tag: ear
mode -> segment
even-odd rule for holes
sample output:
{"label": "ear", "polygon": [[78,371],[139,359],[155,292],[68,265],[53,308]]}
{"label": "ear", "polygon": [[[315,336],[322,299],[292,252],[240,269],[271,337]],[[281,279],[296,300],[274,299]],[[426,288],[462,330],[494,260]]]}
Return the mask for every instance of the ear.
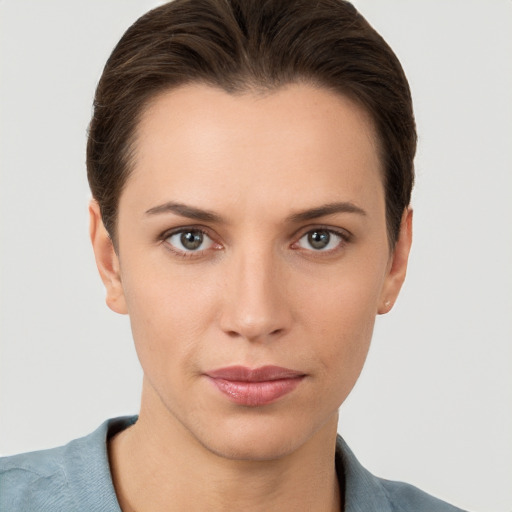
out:
{"label": "ear", "polygon": [[413,213],[411,208],[407,208],[403,214],[400,227],[399,237],[391,255],[387,273],[382,291],[378,310],[378,314],[384,314],[389,312],[392,308],[398,296],[400,290],[405,279],[409,255],[412,242],[412,221]]}
{"label": "ear", "polygon": [[113,243],[102,221],[99,205],[96,200],[91,200],[89,207],[90,224],[89,229],[97,267],[106,290],[106,302],[109,308],[120,314],[127,314],[127,310],[123,287],[121,282],[119,258],[114,248]]}

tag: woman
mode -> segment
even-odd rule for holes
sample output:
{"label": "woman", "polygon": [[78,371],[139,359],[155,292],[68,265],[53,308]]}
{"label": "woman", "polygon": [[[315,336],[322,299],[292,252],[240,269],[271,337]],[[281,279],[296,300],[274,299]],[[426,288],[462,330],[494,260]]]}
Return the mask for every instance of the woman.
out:
{"label": "woman", "polygon": [[316,2],[177,0],[145,15],[126,32],[108,61],[97,90],[87,149],[88,178],[94,198],[90,206],[90,234],[109,308],[130,318],[135,344],[145,376],[139,417],[110,420],[93,433],[62,448],[3,459],[0,504],[7,510],[346,510],[458,510],[406,484],[381,480],[366,472],[337,433],[338,410],[357,380],[367,354],[376,315],[387,313],[393,306],[405,276],[411,240],[412,212],[409,206],[416,138],[409,88],[399,62],[385,42],[347,2],[328,0]]}

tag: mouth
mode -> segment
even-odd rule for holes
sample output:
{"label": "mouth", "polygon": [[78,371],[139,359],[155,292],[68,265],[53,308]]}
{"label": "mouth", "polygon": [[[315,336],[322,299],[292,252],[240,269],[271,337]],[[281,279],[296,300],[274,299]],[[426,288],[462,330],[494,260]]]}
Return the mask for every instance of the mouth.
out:
{"label": "mouth", "polygon": [[299,385],[306,375],[298,371],[276,366],[265,366],[253,369],[241,366],[232,366],[207,372],[205,375],[220,392],[232,402],[241,405],[254,407],[270,404],[290,393]]}

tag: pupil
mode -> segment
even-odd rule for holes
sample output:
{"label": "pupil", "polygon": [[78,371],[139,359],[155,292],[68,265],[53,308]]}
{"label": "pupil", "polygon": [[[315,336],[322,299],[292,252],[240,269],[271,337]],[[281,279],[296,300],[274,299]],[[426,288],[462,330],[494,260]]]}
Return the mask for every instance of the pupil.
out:
{"label": "pupil", "polygon": [[181,242],[183,246],[187,249],[192,250],[197,250],[201,245],[203,241],[203,233],[196,231],[192,231],[188,232],[182,233],[181,237]]}
{"label": "pupil", "polygon": [[318,249],[322,249],[326,247],[329,243],[330,239],[330,233],[325,230],[312,231],[308,236],[308,241],[313,248]]}

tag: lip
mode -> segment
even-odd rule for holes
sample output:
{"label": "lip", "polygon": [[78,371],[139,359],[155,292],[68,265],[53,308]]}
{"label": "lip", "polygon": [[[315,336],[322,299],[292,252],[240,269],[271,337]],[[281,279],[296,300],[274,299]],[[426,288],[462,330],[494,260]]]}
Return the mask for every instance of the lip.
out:
{"label": "lip", "polygon": [[206,377],[214,384],[216,388],[230,400],[236,404],[255,407],[269,404],[292,392],[299,384],[306,375],[298,371],[270,365],[252,369],[242,366],[233,366],[214,370],[206,373]]}

